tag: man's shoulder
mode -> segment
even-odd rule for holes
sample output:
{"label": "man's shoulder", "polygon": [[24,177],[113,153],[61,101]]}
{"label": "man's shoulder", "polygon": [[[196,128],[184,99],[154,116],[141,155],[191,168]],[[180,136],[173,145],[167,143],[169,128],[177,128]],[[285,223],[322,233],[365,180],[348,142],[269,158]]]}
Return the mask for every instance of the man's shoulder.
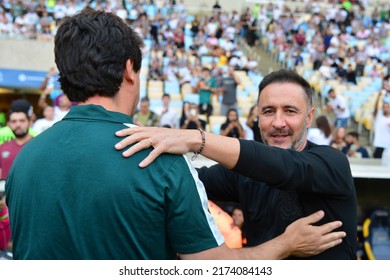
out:
{"label": "man's shoulder", "polygon": [[[169,154],[165,153],[158,156],[156,160],[150,165],[151,168],[155,169],[163,168],[164,172],[164,176],[170,174],[175,177],[179,178],[183,176],[187,176],[192,169],[194,169],[187,155],[183,155]],[[143,150],[147,153],[144,156],[140,155],[142,159],[151,152],[148,150]],[[139,154],[143,153],[141,151]]]}
{"label": "man's shoulder", "polygon": [[12,140],[5,142],[1,144],[0,145],[0,149],[9,149],[7,148],[11,147],[15,146],[16,142],[15,143],[15,139],[12,139]]}
{"label": "man's shoulder", "polygon": [[305,151],[316,154],[326,160],[334,161],[335,158],[338,158],[342,160],[348,161],[346,157],[342,152],[337,149],[336,149],[329,145],[318,145],[312,142],[308,141],[307,148],[303,151]]}

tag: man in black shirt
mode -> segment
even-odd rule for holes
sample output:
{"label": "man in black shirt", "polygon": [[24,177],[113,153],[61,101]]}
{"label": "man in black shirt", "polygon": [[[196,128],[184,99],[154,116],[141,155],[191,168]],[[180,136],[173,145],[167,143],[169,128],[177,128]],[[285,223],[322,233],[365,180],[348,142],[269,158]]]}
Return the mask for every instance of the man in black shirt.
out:
{"label": "man in black shirt", "polygon": [[[342,229],[348,234],[341,244],[310,258],[317,259],[356,259],[357,241],[357,204],[355,188],[348,160],[342,153],[328,146],[320,146],[307,141],[307,130],[311,125],[314,114],[314,108],[312,102],[312,90],[310,84],[295,72],[283,69],[267,75],[260,84],[258,101],[259,115],[259,127],[264,144],[253,141],[244,140],[207,133],[201,138],[198,131],[162,131],[154,129],[145,130],[144,128],[129,129],[120,135],[132,134],[131,137],[137,140],[143,139],[152,138],[154,150],[139,166],[145,167],[159,154],[164,152],[177,153],[192,151],[203,155],[221,164],[199,169],[199,175],[211,200],[227,201],[239,203],[244,213],[245,227],[248,247],[271,239],[284,231],[287,226],[299,218],[319,210],[325,210],[325,217],[320,224],[339,219],[343,224]],[[129,155],[142,148],[136,145],[124,153]],[[124,141],[129,145],[133,142]]]}

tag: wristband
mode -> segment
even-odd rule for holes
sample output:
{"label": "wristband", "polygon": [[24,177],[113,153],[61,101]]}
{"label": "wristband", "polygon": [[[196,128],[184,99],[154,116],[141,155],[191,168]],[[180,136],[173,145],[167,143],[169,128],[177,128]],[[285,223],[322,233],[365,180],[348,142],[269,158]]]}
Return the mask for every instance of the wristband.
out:
{"label": "wristband", "polygon": [[205,134],[203,130],[199,128],[197,129],[200,131],[202,139],[202,142],[200,147],[198,151],[194,153],[194,155],[191,159],[191,160],[195,160],[200,153],[201,155],[202,150],[203,151],[205,144]]}

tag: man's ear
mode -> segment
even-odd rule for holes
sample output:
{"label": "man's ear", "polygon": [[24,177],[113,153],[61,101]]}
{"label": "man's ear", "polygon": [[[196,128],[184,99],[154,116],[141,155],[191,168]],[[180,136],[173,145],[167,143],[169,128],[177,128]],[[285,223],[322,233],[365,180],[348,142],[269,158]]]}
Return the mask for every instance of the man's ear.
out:
{"label": "man's ear", "polygon": [[315,108],[313,107],[312,106],[308,114],[307,119],[308,117],[307,123],[307,127],[305,128],[309,128],[311,127],[314,116]]}
{"label": "man's ear", "polygon": [[133,69],[133,63],[129,58],[126,62],[124,72],[124,79],[128,81],[129,83],[134,84],[135,82],[136,74]]}

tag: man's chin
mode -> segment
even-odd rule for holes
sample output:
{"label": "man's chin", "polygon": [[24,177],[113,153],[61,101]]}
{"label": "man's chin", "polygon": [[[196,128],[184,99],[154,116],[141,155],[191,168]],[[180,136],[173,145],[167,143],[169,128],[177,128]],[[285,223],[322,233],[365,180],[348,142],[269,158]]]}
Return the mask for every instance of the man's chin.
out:
{"label": "man's chin", "polygon": [[290,147],[292,146],[290,142],[281,140],[272,140],[270,141],[264,142],[268,145],[281,148],[286,149],[292,148]]}

